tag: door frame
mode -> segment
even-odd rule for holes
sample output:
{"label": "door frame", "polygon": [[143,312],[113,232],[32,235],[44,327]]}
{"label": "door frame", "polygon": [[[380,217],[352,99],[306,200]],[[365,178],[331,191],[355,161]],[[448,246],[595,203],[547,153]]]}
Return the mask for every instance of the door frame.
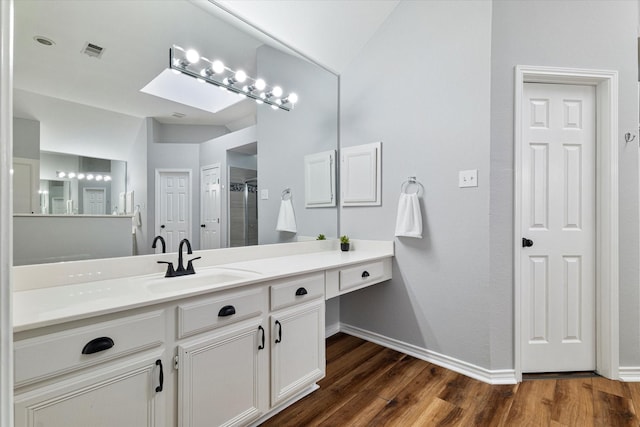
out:
{"label": "door frame", "polygon": [[596,299],[595,305],[596,327],[596,373],[610,379],[619,379],[619,302],[618,203],[618,71],[518,65],[515,69],[514,160],[514,232],[513,236],[514,258],[514,359],[516,381],[522,382],[520,317],[522,312],[521,306],[520,259],[521,246],[522,178],[521,162],[523,134],[521,106],[525,83],[545,83],[591,85],[596,89],[596,249],[595,287]]}
{"label": "door frame", "polygon": [[181,169],[155,168],[155,191],[154,196],[155,200],[154,230],[155,235],[160,235],[160,230],[159,226],[160,222],[160,208],[161,200],[160,196],[161,188],[161,184],[160,175],[163,173],[184,173],[188,175],[189,189],[189,200],[187,203],[188,215],[190,224],[187,233],[187,238],[190,242],[192,241],[193,219],[193,184],[192,169]]}

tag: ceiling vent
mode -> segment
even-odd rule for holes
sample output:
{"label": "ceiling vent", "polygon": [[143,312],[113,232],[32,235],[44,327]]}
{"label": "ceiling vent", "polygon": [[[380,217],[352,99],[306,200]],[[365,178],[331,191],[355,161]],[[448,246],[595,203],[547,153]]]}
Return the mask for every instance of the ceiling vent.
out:
{"label": "ceiling vent", "polygon": [[176,112],[175,111],[172,115],[173,117],[178,118],[184,118],[186,115],[182,113]]}
{"label": "ceiling vent", "polygon": [[84,47],[82,51],[85,54],[91,57],[100,58],[104,52],[104,48],[92,43],[88,42],[87,42]]}

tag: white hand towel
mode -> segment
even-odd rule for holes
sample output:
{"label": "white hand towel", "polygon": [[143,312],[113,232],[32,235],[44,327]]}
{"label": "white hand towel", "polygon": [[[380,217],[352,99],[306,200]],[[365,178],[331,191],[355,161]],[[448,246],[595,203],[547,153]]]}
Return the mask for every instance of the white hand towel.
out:
{"label": "white hand towel", "polygon": [[278,217],[276,229],[278,231],[284,231],[289,232],[296,233],[297,231],[293,206],[290,199],[281,200],[281,204]]}
{"label": "white hand towel", "polygon": [[132,219],[132,223],[134,227],[142,227],[141,214],[139,207],[137,205],[133,213]]}
{"label": "white hand towel", "polygon": [[401,192],[398,206],[395,236],[400,236],[418,238],[422,238],[422,220],[419,199],[417,193],[406,194]]}

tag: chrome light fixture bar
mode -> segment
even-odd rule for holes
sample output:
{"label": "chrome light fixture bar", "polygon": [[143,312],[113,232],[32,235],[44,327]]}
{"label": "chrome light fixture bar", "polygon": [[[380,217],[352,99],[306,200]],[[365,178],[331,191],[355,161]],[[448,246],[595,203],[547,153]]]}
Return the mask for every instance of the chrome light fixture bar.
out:
{"label": "chrome light fixture bar", "polygon": [[283,96],[283,90],[278,86],[268,86],[264,80],[250,77],[242,70],[233,70],[227,67],[219,60],[210,60],[202,56],[194,49],[185,50],[181,47],[174,45],[170,49],[170,69],[195,78],[200,82],[212,84],[236,94],[253,99],[259,104],[268,104],[274,109],[280,109],[291,112],[298,100],[297,94],[293,93]]}

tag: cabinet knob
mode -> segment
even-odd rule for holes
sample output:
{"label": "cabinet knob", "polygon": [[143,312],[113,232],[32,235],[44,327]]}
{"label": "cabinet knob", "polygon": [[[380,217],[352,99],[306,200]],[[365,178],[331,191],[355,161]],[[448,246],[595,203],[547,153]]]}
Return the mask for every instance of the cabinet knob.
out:
{"label": "cabinet knob", "polygon": [[114,346],[114,342],[111,338],[107,337],[100,337],[92,340],[86,344],[82,350],[82,354],[91,354],[103,351],[109,349]]}
{"label": "cabinet knob", "polygon": [[223,307],[219,310],[218,316],[220,317],[224,317],[229,316],[236,314],[236,311],[233,305],[228,305]]}
{"label": "cabinet knob", "polygon": [[307,295],[308,294],[307,290],[303,287],[301,287],[297,289],[295,294],[296,296],[300,296]]}

